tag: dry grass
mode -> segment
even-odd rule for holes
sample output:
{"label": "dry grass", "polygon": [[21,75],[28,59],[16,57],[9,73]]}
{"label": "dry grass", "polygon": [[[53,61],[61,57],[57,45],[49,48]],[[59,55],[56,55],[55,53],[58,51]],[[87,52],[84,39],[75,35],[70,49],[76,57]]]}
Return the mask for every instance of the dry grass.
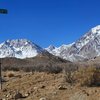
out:
{"label": "dry grass", "polygon": [[[14,72],[14,76],[21,75],[21,78],[17,77],[11,78],[6,82],[3,85],[3,91],[0,91],[0,99],[10,100],[14,100],[15,99],[11,99],[16,93],[16,91],[19,91],[24,97],[27,93],[31,94],[26,98],[20,99],[21,100],[40,100],[40,98],[46,98],[48,100],[100,100],[97,98],[100,98],[100,87],[84,87],[78,86],[77,88],[76,84],[72,86],[71,86],[65,82],[63,80],[63,73],[54,74],[42,72],[34,72],[33,74],[29,72],[22,72],[18,71],[20,72]],[[59,89],[60,86],[63,89]],[[5,72],[4,72],[5,74],[7,73]],[[6,78],[8,79],[7,76]],[[9,73],[11,73],[10,71]],[[86,98],[88,99],[85,99]]]}

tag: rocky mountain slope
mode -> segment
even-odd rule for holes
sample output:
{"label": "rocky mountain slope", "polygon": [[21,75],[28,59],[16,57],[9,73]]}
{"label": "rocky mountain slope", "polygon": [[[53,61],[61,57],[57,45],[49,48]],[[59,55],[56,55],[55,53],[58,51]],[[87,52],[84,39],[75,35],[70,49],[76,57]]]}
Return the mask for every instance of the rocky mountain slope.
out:
{"label": "rocky mountain slope", "polygon": [[99,25],[93,28],[78,40],[75,42],[71,44],[67,45],[63,45],[57,48],[58,47],[53,47],[53,49],[47,48],[45,49],[54,55],[58,56],[65,59],[72,61],[77,61],[82,60],[91,59],[95,57],[100,56],[100,25]]}
{"label": "rocky mountain slope", "polygon": [[48,52],[42,48],[34,43],[33,43],[30,41],[26,39],[17,39],[15,40],[8,40],[0,44],[0,58],[11,57],[21,58],[21,59],[34,57],[38,55],[38,54],[42,54]]}

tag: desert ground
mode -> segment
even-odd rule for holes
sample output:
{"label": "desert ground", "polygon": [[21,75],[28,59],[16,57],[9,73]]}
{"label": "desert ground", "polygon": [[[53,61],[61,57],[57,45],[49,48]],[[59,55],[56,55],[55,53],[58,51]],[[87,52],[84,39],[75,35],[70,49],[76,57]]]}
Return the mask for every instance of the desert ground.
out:
{"label": "desert ground", "polygon": [[77,83],[78,84],[69,84],[65,79],[65,75],[63,73],[53,74],[55,73],[38,72],[32,72],[14,71],[4,71],[6,72],[2,72],[3,78],[3,83],[2,90],[0,90],[0,100],[100,100],[100,87],[96,86],[88,87],[90,86],[81,86]]}

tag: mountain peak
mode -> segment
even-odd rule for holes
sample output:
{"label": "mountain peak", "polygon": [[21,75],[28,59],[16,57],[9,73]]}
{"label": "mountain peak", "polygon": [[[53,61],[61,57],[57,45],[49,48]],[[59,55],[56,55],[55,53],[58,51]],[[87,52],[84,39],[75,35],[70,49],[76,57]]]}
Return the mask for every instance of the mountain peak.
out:
{"label": "mountain peak", "polygon": [[93,33],[95,33],[100,32],[100,25],[96,25],[98,26],[92,28],[91,31]]}
{"label": "mountain peak", "polygon": [[54,50],[52,49],[55,49],[55,46],[51,45],[47,48]]}
{"label": "mountain peak", "polygon": [[51,45],[48,47],[44,49],[47,50],[49,52],[55,49],[56,47],[52,45]]}
{"label": "mountain peak", "polygon": [[39,46],[32,42],[26,39],[15,39],[11,40],[8,40],[0,44],[0,58],[8,57],[12,57],[21,58],[21,59],[34,57],[38,55],[39,54],[45,53],[45,50]]}

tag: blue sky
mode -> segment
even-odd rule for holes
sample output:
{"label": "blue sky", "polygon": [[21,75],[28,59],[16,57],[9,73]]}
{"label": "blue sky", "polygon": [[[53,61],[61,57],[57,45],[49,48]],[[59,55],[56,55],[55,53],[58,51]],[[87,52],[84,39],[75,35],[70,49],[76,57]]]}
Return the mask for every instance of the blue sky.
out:
{"label": "blue sky", "polygon": [[9,12],[9,14],[8,15],[4,15],[0,14],[0,42],[4,41],[8,39],[16,39],[25,38],[30,40],[43,47],[46,47],[50,45],[51,44],[57,46],[59,46],[63,44],[68,44],[73,42],[77,40],[78,39],[90,29],[95,26],[100,24],[100,0],[0,0],[0,8],[7,8]]}

